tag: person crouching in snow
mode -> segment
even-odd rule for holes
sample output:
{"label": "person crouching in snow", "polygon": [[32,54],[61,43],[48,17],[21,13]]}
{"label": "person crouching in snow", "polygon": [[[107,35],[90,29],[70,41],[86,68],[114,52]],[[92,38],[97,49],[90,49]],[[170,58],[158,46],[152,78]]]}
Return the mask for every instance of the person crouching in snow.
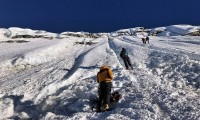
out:
{"label": "person crouching in snow", "polygon": [[[101,70],[97,73],[97,81],[99,84],[99,91],[98,89],[99,98],[97,108],[97,112],[106,111],[108,111],[110,109],[110,105],[111,89],[112,85],[113,73],[111,69],[107,66],[103,66],[99,69]],[[102,106],[103,108],[101,111]]]}
{"label": "person crouching in snow", "polygon": [[122,48],[122,50],[120,54],[120,57],[124,60],[124,64],[125,64],[127,71],[129,68],[129,66],[132,70],[133,68],[129,58],[128,53],[125,48]]}

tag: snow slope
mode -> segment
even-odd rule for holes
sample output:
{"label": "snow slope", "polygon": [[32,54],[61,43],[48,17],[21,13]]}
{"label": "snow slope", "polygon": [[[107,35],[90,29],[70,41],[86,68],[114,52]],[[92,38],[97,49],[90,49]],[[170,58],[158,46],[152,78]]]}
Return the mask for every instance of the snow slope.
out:
{"label": "snow slope", "polygon": [[[59,39],[49,40],[40,38],[38,39],[25,39],[30,42],[20,43],[0,43],[0,119],[42,119],[40,120],[53,119],[86,120],[90,119],[94,120],[103,119],[113,120],[144,119],[152,120],[155,119],[188,119],[198,120],[200,117],[200,88],[200,37],[186,36],[150,36],[150,44],[143,44],[139,36],[119,35],[115,37],[111,34],[112,36],[96,38],[86,38],[70,37],[63,39]],[[98,85],[96,81],[96,75],[102,65],[108,65],[112,68],[114,75],[113,86],[113,90],[117,90],[121,92],[123,97],[119,103],[113,106],[113,110],[108,112],[100,113],[93,112],[91,109],[91,100],[97,96],[97,89]],[[125,70],[123,61],[119,56],[122,46],[128,50],[130,58],[134,68],[133,70]],[[176,33],[181,32],[176,29]],[[179,27],[186,30],[185,27]],[[89,45],[88,42],[93,43]]]}

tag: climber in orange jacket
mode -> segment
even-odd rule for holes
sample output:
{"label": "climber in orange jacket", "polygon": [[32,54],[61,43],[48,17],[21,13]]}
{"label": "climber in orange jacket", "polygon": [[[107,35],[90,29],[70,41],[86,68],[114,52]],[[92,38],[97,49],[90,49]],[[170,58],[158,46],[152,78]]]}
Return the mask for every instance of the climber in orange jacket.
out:
{"label": "climber in orange jacket", "polygon": [[[113,73],[111,69],[107,66],[103,66],[99,69],[101,70],[97,73],[97,81],[99,84],[99,89],[98,91],[99,95],[99,99],[97,107],[97,112],[104,111],[108,111],[110,108],[110,103],[111,89],[112,85]],[[103,109],[100,108],[104,107],[103,108]]]}

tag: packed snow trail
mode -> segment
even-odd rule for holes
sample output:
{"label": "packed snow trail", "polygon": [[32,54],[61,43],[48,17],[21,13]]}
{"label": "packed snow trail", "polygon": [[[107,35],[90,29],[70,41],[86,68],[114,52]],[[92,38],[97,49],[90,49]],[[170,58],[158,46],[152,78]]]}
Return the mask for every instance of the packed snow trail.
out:
{"label": "packed snow trail", "polygon": [[[0,86],[1,90],[0,97],[0,119],[8,118],[15,119],[68,119],[72,120],[87,119],[111,119],[113,120],[120,119],[192,119],[197,120],[200,116],[200,102],[199,98],[200,92],[197,85],[198,85],[200,67],[199,62],[199,51],[198,43],[199,37],[191,37],[188,43],[188,37],[150,37],[150,44],[143,44],[139,38],[130,36],[121,36],[110,38],[104,37],[96,39],[82,38],[69,38],[59,41],[54,41],[56,45],[47,43],[39,48],[31,51],[25,49],[17,52],[9,52],[14,55],[21,54],[15,61],[20,61],[10,65],[9,68],[15,68],[15,65],[29,65],[29,67],[21,69],[12,69],[10,74],[3,75],[0,79]],[[112,68],[114,75],[113,86],[113,90],[117,90],[121,92],[123,97],[121,101],[115,105],[112,111],[101,113],[96,113],[91,111],[91,105],[90,100],[97,96],[97,89],[98,85],[96,81],[96,75],[102,65],[108,65]],[[124,69],[124,64],[119,55],[122,47],[127,48],[134,69],[129,71]],[[91,41],[95,44],[90,45],[84,44],[76,44],[76,42],[82,42]],[[30,59],[35,57],[38,59],[34,62]],[[4,58],[12,59],[5,62],[14,60],[8,56]],[[50,50],[58,50],[50,54]],[[37,48],[35,45],[31,48]],[[4,70],[5,65],[1,68]],[[179,38],[182,41],[179,43]],[[28,43],[22,43],[25,45]],[[38,51],[44,51],[41,53]]]}
{"label": "packed snow trail", "polygon": [[[110,45],[111,43],[112,49],[116,50],[116,52],[119,56],[121,48],[126,48],[131,56],[136,56],[133,58],[139,58],[139,60],[134,60],[138,62],[132,62],[134,69],[130,71],[130,76],[134,75],[136,81],[134,82],[133,80],[133,84],[132,86],[129,90],[131,94],[125,94],[129,97],[124,100],[126,103],[128,99],[132,98],[130,103],[136,105],[135,107],[140,109],[134,112],[136,115],[132,118],[130,119],[143,119],[147,118],[156,119],[168,118],[170,117],[163,112],[165,111],[162,111],[157,103],[154,103],[153,99],[151,95],[150,91],[146,90],[147,89],[146,86],[147,86],[151,87],[157,85],[152,81],[154,80],[151,76],[143,74],[147,72],[147,71],[140,69],[145,65],[145,61],[147,58],[148,51],[145,46],[143,49],[141,46],[137,46],[141,43],[136,43],[137,45],[136,47],[134,44],[129,44],[132,42],[123,42],[124,40],[120,38],[116,38],[112,40],[111,39]],[[133,47],[134,47],[134,51],[130,51],[132,48]],[[128,109],[132,111],[135,111],[130,108]],[[141,111],[142,109],[146,109],[145,111]],[[123,61],[122,64],[124,64]],[[133,94],[133,98],[131,96],[132,96]],[[133,55],[130,54],[135,54]],[[156,112],[156,116],[155,114]]]}

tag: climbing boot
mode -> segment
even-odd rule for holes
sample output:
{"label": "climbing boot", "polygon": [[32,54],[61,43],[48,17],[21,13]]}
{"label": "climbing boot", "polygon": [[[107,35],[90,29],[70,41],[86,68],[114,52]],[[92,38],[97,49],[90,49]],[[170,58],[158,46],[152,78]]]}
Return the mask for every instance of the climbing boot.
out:
{"label": "climbing boot", "polygon": [[109,109],[110,109],[108,104],[105,104],[104,109],[104,111],[109,111]]}

